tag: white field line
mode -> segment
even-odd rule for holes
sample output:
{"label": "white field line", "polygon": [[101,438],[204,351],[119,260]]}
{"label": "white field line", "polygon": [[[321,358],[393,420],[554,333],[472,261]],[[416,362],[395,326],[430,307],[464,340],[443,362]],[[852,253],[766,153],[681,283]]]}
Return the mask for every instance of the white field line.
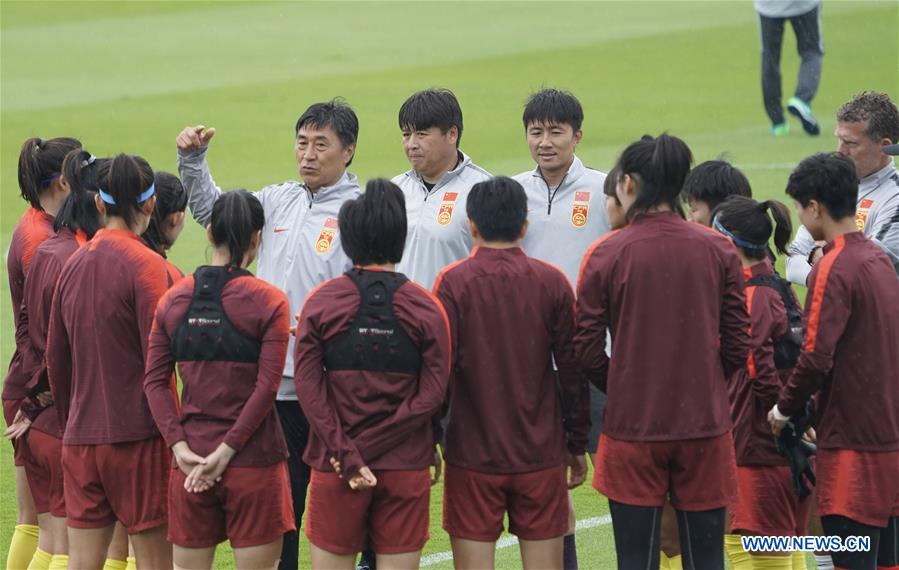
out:
{"label": "white field line", "polygon": [[[593,517],[576,521],[576,530],[582,530],[611,524],[611,515],[605,515],[600,517]],[[423,557],[420,562],[420,567],[432,566],[444,562],[452,560],[453,556],[451,551],[445,551],[436,553]],[[512,547],[518,545],[518,538],[514,536],[506,536],[499,539],[496,543],[496,550]]]}

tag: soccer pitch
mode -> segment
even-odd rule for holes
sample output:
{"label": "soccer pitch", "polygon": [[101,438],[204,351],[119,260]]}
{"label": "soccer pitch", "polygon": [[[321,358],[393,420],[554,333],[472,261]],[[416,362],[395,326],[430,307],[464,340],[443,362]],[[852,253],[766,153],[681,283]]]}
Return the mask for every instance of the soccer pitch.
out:
{"label": "soccer pitch", "polygon": [[[577,153],[587,165],[607,171],[626,144],[647,133],[671,132],[690,143],[697,163],[723,154],[747,173],[756,197],[786,199],[783,190],[790,169],[806,155],[834,149],[834,110],[859,90],[880,90],[899,97],[899,5],[894,1],[873,2],[824,0],[822,14],[825,51],[821,88],[812,106],[822,126],[821,137],[807,137],[793,118],[790,136],[772,139],[761,101],[757,16],[750,0],[687,2],[366,2],[357,3],[33,2],[4,0],[0,6],[0,120],[0,230],[3,252],[25,204],[18,196],[16,165],[20,144],[28,136],[75,136],[97,157],[123,151],[143,155],[156,170],[175,171],[175,137],[184,125],[203,124],[218,129],[208,157],[212,172],[221,187],[258,189],[267,184],[297,177],[293,148],[294,122],[310,103],[341,95],[355,108],[360,120],[360,139],[351,171],[364,179],[392,176],[408,169],[397,124],[397,108],[410,93],[433,85],[452,88],[460,100],[465,119],[461,148],[490,173],[511,175],[532,168],[520,116],[527,94],[546,85],[572,90],[585,108],[584,136]],[[614,568],[614,546],[606,501],[587,484],[575,491],[581,568]],[[0,564],[4,564],[16,513],[11,447],[3,441],[0,458]],[[450,568],[448,537],[441,528],[442,485],[432,492],[431,536],[422,561],[434,568]],[[209,259],[204,235],[190,220],[170,257],[186,273]],[[0,354],[5,366],[13,350],[13,328],[6,275],[0,281]],[[785,99],[792,94],[798,62],[791,28],[785,32],[782,67]],[[521,564],[513,544],[497,551],[498,568],[514,568]],[[232,557],[220,548],[216,567],[232,568]],[[675,302],[690,302],[688,293],[673,291]],[[303,537],[301,557],[308,566],[308,547]]]}

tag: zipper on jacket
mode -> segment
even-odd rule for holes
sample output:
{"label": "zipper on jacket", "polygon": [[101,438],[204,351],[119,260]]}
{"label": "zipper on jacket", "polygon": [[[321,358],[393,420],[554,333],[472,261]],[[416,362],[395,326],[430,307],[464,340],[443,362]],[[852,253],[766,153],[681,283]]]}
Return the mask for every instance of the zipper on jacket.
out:
{"label": "zipper on jacket", "polygon": [[541,178],[544,182],[547,188],[548,204],[547,215],[551,215],[551,211],[554,198],[556,194],[560,188],[564,183],[567,177],[567,173],[560,182],[555,189],[551,189],[550,185],[542,175],[541,172]]}

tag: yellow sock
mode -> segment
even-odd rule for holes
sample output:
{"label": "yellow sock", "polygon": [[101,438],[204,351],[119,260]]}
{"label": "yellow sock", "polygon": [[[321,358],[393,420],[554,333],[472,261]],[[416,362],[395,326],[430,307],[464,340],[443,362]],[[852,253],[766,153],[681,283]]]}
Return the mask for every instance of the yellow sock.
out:
{"label": "yellow sock", "polygon": [[660,563],[659,570],[670,570],[670,560],[664,551],[660,551]]}
{"label": "yellow sock", "polygon": [[52,557],[48,570],[67,570],[68,566],[69,559],[68,555],[57,554]]}
{"label": "yellow sock", "polygon": [[683,570],[682,557],[681,555],[677,555],[669,558],[668,557],[669,567],[670,570]]}
{"label": "yellow sock", "polygon": [[137,558],[133,556],[129,556],[128,555],[127,560],[126,570],[137,570],[136,559]]}
{"label": "yellow sock", "polygon": [[127,564],[126,560],[119,560],[111,559],[107,558],[104,563],[103,570],[127,570]]}
{"label": "yellow sock", "polygon": [[725,546],[725,550],[733,570],[751,570],[754,568],[753,563],[753,557],[743,549],[742,543],[740,535],[728,534],[724,536]]}
{"label": "yellow sock", "polygon": [[791,558],[792,562],[792,570],[807,570],[806,559],[806,552],[794,552]]}
{"label": "yellow sock", "polygon": [[762,570],[792,570],[792,556],[751,556],[752,560],[752,568]]}
{"label": "yellow sock", "polygon": [[35,552],[31,561],[27,568],[30,570],[49,570],[50,563],[52,558],[51,554],[43,550],[38,547]]}
{"label": "yellow sock", "polygon": [[6,565],[7,570],[22,570],[27,569],[35,554],[38,543],[39,528],[37,525],[23,524],[19,524],[15,526],[13,535],[10,544]]}

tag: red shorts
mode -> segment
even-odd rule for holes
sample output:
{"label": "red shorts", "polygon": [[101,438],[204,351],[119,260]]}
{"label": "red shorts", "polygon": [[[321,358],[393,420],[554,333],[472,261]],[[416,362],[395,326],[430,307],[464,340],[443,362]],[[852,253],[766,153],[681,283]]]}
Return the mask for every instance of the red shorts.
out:
{"label": "red shorts", "polygon": [[[22,403],[21,399],[12,400],[2,399],[4,419],[7,428],[12,424],[17,413]],[[14,450],[14,466],[21,467],[25,465],[25,454],[27,450],[27,436],[16,440],[11,440]]]}
{"label": "red shorts", "polygon": [[509,531],[523,540],[545,540],[563,536],[569,528],[569,503],[567,497],[566,465],[562,465],[527,473],[507,474],[478,472],[446,464],[444,495],[443,527],[451,536],[471,540],[490,542],[497,540],[503,529],[503,518],[508,510]]}
{"label": "red shorts", "polygon": [[167,523],[166,495],[172,455],[161,437],[134,442],[90,445],[63,445],[62,460],[64,475],[64,493],[68,526],[81,529],[101,528],[111,525],[118,519],[130,535]]}
{"label": "red shorts", "polygon": [[616,440],[602,433],[596,459],[593,487],[610,499],[626,505],[660,507],[664,505],[668,497],[676,509],[684,511],[700,511],[716,509],[729,506],[736,496],[736,464],[732,436],[729,432],[722,435],[708,438],[663,442],[636,442]]}
{"label": "red shorts", "polygon": [[811,500],[811,496],[800,500],[793,487],[791,472],[789,466],[747,467],[737,466],[737,498],[730,510],[730,526],[733,531],[740,531],[769,536],[800,536],[807,534],[807,524]]}
{"label": "red shorts", "polygon": [[863,452],[847,449],[819,449],[817,457],[817,504],[819,516],[839,515],[870,526],[886,527],[890,517],[899,516],[899,451],[879,452]]}
{"label": "red shorts", "polygon": [[363,551],[369,543],[377,554],[397,554],[420,551],[428,540],[430,485],[429,469],[380,471],[374,472],[378,482],[374,489],[360,492],[351,490],[347,482],[332,472],[324,472],[313,469],[310,482],[308,512],[305,533],[310,542],[320,548],[336,554],[350,554]]}
{"label": "red shorts", "polygon": [[64,493],[62,459],[62,440],[32,428],[28,432],[28,442],[29,452],[26,457],[25,466],[28,482],[34,501],[37,513],[41,514],[49,512],[54,517],[66,517]]}
{"label": "red shorts", "polygon": [[286,461],[269,466],[255,467],[227,467],[221,480],[211,489],[203,493],[189,493],[184,488],[185,475],[176,464],[172,467],[168,493],[169,517],[168,541],[185,548],[205,548],[214,546],[228,539],[233,548],[243,548],[268,544],[281,538],[285,533],[295,530],[294,516]]}

